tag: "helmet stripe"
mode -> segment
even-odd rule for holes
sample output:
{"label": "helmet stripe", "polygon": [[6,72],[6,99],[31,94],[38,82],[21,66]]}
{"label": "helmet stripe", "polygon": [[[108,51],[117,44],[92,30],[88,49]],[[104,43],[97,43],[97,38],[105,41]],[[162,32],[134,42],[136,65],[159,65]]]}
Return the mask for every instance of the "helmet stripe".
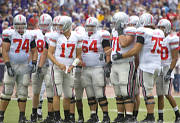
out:
{"label": "helmet stripe", "polygon": [[44,15],[42,19],[42,20],[44,24]]}

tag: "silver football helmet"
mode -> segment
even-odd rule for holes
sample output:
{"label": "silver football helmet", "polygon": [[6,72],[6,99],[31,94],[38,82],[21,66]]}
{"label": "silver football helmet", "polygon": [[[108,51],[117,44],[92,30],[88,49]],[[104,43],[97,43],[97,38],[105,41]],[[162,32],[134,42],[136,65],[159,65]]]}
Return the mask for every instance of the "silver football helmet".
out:
{"label": "silver football helmet", "polygon": [[45,33],[49,31],[50,31],[50,30],[52,23],[52,17],[48,14],[43,14],[40,16],[39,23],[39,28]]}
{"label": "silver football helmet", "polygon": [[131,25],[132,25],[137,28],[140,26],[139,19],[139,17],[137,16],[130,16],[128,24]]}
{"label": "silver football helmet", "polygon": [[124,12],[119,12],[115,13],[112,19],[112,21],[114,24],[115,30],[118,30],[119,27],[124,28],[126,28],[124,27],[128,24],[129,16]]}
{"label": "silver football helmet", "polygon": [[71,30],[72,26],[72,21],[71,17],[67,16],[62,16],[58,19],[61,19],[57,21],[57,25],[58,25],[57,31],[58,31],[63,34],[64,33],[70,30]]}
{"label": "silver football helmet", "polygon": [[27,28],[27,26],[26,17],[20,14],[19,14],[15,16],[13,20],[13,26],[16,31],[20,34],[24,34]]}
{"label": "silver football helmet", "polygon": [[60,14],[59,16],[54,17],[53,22],[53,31],[58,31],[58,22],[59,22],[61,18]]}
{"label": "silver football helmet", "polygon": [[169,20],[165,19],[161,19],[158,23],[158,27],[164,27],[165,28],[164,31],[166,34],[170,33],[171,29],[171,24]]}
{"label": "silver football helmet", "polygon": [[87,34],[92,34],[96,32],[98,28],[98,20],[94,17],[89,17],[86,21],[85,26],[85,30],[89,33]]}
{"label": "silver football helmet", "polygon": [[140,18],[140,22],[141,26],[154,26],[154,18],[151,14],[147,13],[145,13],[141,15]]}

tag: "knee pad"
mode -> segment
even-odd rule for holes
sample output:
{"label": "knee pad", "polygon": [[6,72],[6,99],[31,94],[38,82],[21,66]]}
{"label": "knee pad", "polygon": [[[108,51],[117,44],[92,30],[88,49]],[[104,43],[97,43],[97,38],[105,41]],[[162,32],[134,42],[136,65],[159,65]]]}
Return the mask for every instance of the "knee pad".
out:
{"label": "knee pad", "polygon": [[76,102],[75,97],[72,97],[70,101],[71,104],[74,104]]}
{"label": "knee pad", "polygon": [[53,103],[53,98],[49,98],[48,96],[47,101],[48,99],[48,103]]}
{"label": "knee pad", "polygon": [[120,97],[116,97],[116,104],[124,104],[124,100],[122,96]]}
{"label": "knee pad", "polygon": [[124,98],[123,96],[124,104],[133,103],[134,103],[134,101],[133,97],[129,96],[125,96]]}
{"label": "knee pad", "polygon": [[89,106],[94,105],[97,103],[95,97],[90,97],[92,98],[88,98],[88,102]]}
{"label": "knee pad", "polygon": [[108,104],[106,96],[105,96],[101,98],[98,98],[99,105],[102,107],[109,105]]}
{"label": "knee pad", "polygon": [[146,105],[151,104],[155,104],[155,101],[148,101],[155,98],[153,97],[155,96],[147,96],[143,98],[145,99],[144,100]]}
{"label": "knee pad", "polygon": [[10,101],[11,99],[12,98],[7,98],[1,97],[0,99],[4,101]]}
{"label": "knee pad", "polygon": [[27,100],[27,98],[18,98],[17,102],[19,103],[20,102],[26,102]]}

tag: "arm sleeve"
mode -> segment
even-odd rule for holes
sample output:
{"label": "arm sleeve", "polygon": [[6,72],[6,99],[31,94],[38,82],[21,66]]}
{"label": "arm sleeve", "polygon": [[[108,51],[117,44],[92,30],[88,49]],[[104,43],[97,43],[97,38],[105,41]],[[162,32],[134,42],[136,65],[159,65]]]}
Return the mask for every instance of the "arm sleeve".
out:
{"label": "arm sleeve", "polygon": [[175,49],[179,47],[179,38],[177,36],[173,36],[170,41],[169,44],[171,50]]}
{"label": "arm sleeve", "polygon": [[136,31],[137,31],[135,27],[128,27],[124,29],[124,34],[126,35],[130,35],[135,36],[136,35]]}
{"label": "arm sleeve", "polygon": [[48,49],[48,44],[49,43],[45,42],[45,48]]}
{"label": "arm sleeve", "polygon": [[104,48],[110,46],[110,41],[107,39],[103,39],[102,42],[102,47]]}
{"label": "arm sleeve", "polygon": [[4,37],[3,42],[10,43],[12,42],[8,39],[10,38],[5,38]]}
{"label": "arm sleeve", "polygon": [[138,42],[142,44],[144,44],[144,37],[140,36],[137,36],[137,41],[135,42]]}
{"label": "arm sleeve", "polygon": [[36,47],[35,38],[30,44],[31,49]]}

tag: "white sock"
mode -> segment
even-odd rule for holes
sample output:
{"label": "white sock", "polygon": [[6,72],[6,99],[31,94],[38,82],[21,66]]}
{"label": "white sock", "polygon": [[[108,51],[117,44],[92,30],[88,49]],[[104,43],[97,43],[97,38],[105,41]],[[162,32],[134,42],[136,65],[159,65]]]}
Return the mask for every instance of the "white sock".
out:
{"label": "white sock", "polygon": [[173,108],[174,112],[178,111],[179,110],[178,106],[177,106]]}
{"label": "white sock", "polygon": [[126,114],[130,115],[134,115],[133,114],[132,112],[126,112]]}
{"label": "white sock", "polygon": [[163,110],[158,110],[158,113],[163,113]]}
{"label": "white sock", "polygon": [[91,111],[91,114],[96,114],[96,111]]}

